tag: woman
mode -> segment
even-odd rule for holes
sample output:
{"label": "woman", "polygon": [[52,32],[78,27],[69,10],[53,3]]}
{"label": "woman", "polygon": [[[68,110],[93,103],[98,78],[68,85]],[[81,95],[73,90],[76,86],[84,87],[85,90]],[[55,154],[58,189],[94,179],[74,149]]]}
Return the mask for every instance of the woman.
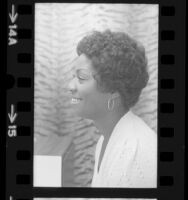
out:
{"label": "woman", "polygon": [[141,188],[150,187],[156,187],[157,178],[157,138],[155,133],[137,116],[132,113],[130,108],[135,105],[139,98],[141,91],[146,85],[148,80],[147,63],[144,47],[126,34],[121,32],[112,32],[109,30],[102,32],[96,31],[82,39],[77,46],[78,57],[74,63],[75,73],[69,87],[72,94],[72,104],[75,113],[83,118],[92,119],[101,134],[96,147],[94,174],[92,182],[92,187],[137,187]]}

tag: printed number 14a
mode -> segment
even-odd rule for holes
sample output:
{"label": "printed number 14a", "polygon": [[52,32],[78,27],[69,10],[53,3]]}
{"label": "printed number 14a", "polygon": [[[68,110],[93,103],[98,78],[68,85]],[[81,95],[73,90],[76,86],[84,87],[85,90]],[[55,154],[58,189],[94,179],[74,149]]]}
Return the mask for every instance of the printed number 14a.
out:
{"label": "printed number 14a", "polygon": [[18,15],[15,11],[15,7],[13,4],[12,7],[11,13],[9,13],[9,17],[12,24],[13,25],[9,25],[9,39],[8,37],[9,41],[8,44],[9,46],[17,43],[17,39],[14,37],[17,36],[17,30],[16,32],[17,26],[15,23],[16,19],[17,19]]}

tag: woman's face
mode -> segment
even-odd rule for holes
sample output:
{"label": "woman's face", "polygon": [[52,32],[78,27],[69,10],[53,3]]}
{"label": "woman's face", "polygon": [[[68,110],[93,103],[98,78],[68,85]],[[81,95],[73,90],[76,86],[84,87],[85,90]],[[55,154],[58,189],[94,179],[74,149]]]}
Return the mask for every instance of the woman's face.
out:
{"label": "woman's face", "polygon": [[96,72],[92,66],[90,59],[89,59],[83,54],[78,57],[74,63],[74,75],[69,85],[69,90],[71,91],[72,95],[71,104],[74,110],[74,113],[78,116],[79,116],[83,118],[93,119],[91,120],[99,119],[106,116],[107,110],[107,104],[109,96],[109,94],[105,93],[103,93],[98,89],[96,80],[95,80],[93,76],[97,73]]}

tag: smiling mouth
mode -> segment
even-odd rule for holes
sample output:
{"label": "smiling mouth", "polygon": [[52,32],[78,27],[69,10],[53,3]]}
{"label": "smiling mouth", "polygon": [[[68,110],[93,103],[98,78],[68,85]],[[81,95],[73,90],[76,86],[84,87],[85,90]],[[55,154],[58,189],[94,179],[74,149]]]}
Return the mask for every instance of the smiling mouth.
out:
{"label": "smiling mouth", "polygon": [[71,101],[72,104],[76,104],[81,103],[79,102],[83,99],[79,98],[72,98]]}

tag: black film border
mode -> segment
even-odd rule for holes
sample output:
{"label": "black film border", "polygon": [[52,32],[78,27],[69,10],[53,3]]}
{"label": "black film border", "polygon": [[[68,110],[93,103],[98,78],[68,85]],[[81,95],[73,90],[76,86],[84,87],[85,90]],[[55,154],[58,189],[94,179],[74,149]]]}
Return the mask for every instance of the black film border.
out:
{"label": "black film border", "polygon": [[[158,187],[155,189],[127,189],[77,188],[33,188],[33,146],[34,92],[34,27],[35,3],[56,2],[60,3],[66,1],[54,1],[32,0],[28,1],[20,0],[8,0],[7,9],[7,40],[13,42],[18,41],[15,45],[7,46],[7,62],[6,87],[7,91],[6,95],[7,99],[6,108],[6,187],[6,200],[10,199],[11,196],[18,200],[25,199],[29,200],[35,197],[80,197],[129,198],[155,198],[160,200],[167,199],[184,199],[184,153],[185,145],[184,141],[185,133],[185,69],[185,1],[167,0],[118,1],[117,3],[146,3],[159,4],[159,44],[158,67],[159,71],[158,86]],[[13,108],[18,115],[15,124],[10,122],[8,114]],[[13,10],[13,5],[18,14],[17,20],[13,24],[9,17],[9,13]],[[84,2],[91,2],[100,3],[95,1],[81,1]],[[114,3],[111,1],[104,1],[104,3]],[[17,135],[14,138],[15,130]],[[11,29],[13,30],[10,34]]]}

